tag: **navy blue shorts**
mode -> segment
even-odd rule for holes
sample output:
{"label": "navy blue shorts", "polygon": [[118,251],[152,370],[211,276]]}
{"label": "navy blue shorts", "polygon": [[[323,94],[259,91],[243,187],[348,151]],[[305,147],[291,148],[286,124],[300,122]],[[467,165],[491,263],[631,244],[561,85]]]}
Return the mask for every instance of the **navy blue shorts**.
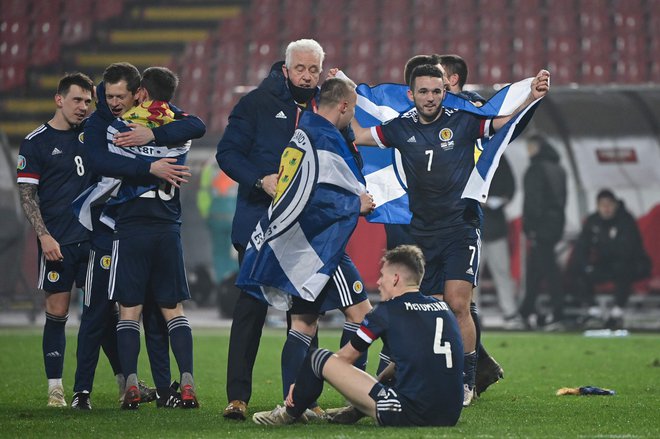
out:
{"label": "navy blue shorts", "polygon": [[154,301],[161,306],[169,307],[191,298],[186,276],[181,239],[179,231],[166,230],[140,234],[125,238],[116,239],[113,243],[112,262],[110,273],[109,298],[127,306],[144,304],[148,293],[152,295]]}
{"label": "navy blue shorts", "polygon": [[89,241],[75,243],[61,246],[60,250],[63,256],[63,261],[47,261],[40,247],[38,252],[39,260],[38,288],[43,290],[48,293],[70,292],[73,286],[74,282],[78,288],[83,288],[84,284],[87,267],[89,250]]}
{"label": "navy blue shorts", "polygon": [[459,398],[452,402],[440,400],[437,405],[432,411],[425,414],[419,413],[416,409],[416,404],[414,399],[409,399],[405,396],[400,394],[396,387],[390,387],[381,383],[376,383],[369,392],[369,396],[376,402],[376,419],[379,425],[384,426],[452,426],[456,424],[460,416],[462,405],[462,392],[458,393]]}
{"label": "navy blue shorts", "polygon": [[89,252],[89,259],[86,274],[84,292],[85,290],[84,301],[84,305],[89,307],[92,300],[92,296],[97,297],[101,296],[108,299],[108,288],[111,263],[111,252],[92,246]]}
{"label": "navy blue shorts", "polygon": [[442,294],[444,290],[445,282],[449,280],[466,280],[476,287],[477,283],[481,249],[480,231],[475,228],[466,228],[455,232],[450,235],[420,236],[415,236],[418,245],[421,249],[426,260],[425,273],[419,290],[425,295]]}
{"label": "navy blue shorts", "polygon": [[344,254],[336,270],[316,300],[313,302],[308,301],[294,295],[290,312],[292,314],[321,314],[327,311],[338,309],[343,309],[366,300],[367,296],[362,279],[356,267],[348,255]]}

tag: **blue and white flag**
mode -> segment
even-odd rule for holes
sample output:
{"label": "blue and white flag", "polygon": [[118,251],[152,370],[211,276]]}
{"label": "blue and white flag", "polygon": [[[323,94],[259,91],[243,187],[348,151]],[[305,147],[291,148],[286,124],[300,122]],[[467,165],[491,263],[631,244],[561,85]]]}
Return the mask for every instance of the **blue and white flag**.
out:
{"label": "blue and white flag", "polygon": [[360,208],[360,194],[365,191],[365,183],[356,162],[339,131],[324,118],[311,112],[303,112],[299,126],[281,158],[276,194],[266,214],[261,219],[251,237],[237,280],[236,285],[258,298],[279,309],[286,310],[290,308],[292,296],[297,296],[305,300],[315,301],[336,269],[344,253],[349,239],[357,224]]}
{"label": "blue and white flag", "polygon": [[[379,149],[368,147],[359,147],[364,163],[363,170],[367,184],[367,189],[373,196],[377,207],[373,213],[366,218],[371,222],[408,224],[412,216],[409,210],[406,179],[401,163],[400,154],[395,148]],[[463,198],[472,198],[482,203],[486,200],[493,175],[499,163],[499,158],[508,144],[524,129],[537,105],[538,99],[500,129],[496,135],[488,139],[481,139],[482,153],[478,160],[463,194]],[[362,127],[374,126],[391,119],[412,108],[413,104],[407,96],[408,86],[388,83],[371,87],[365,84],[360,84],[357,89],[358,95],[356,118]],[[443,107],[457,109],[486,117],[506,116],[511,114],[524,103],[528,96],[533,78],[528,78],[502,88],[481,107],[477,107],[468,100],[448,92],[443,101]]]}

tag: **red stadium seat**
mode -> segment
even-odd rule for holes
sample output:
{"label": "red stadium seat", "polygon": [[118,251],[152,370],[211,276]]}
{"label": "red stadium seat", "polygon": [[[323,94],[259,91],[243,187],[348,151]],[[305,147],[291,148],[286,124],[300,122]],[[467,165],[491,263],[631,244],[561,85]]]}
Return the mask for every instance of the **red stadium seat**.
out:
{"label": "red stadium seat", "polygon": [[315,33],[321,38],[342,38],[348,36],[347,30],[348,12],[343,1],[336,1],[332,2],[315,2],[316,11],[314,19],[314,25]]}
{"label": "red stadium seat", "polygon": [[249,20],[252,38],[264,38],[276,39],[280,29],[279,12],[279,0],[258,0],[252,3],[252,9],[249,15]]}
{"label": "red stadium seat", "polygon": [[[325,53],[324,70],[326,71],[330,68],[336,67],[342,69],[346,68],[346,46],[347,42],[341,37],[321,37],[318,41],[323,48]],[[353,44],[349,42],[348,44]]]}
{"label": "red stadium seat", "polygon": [[0,91],[10,91],[15,88],[24,85],[26,82],[26,76],[27,66],[23,63],[16,63],[11,65],[4,65],[0,64]]}
{"label": "red stadium seat", "polygon": [[118,16],[122,13],[124,6],[124,0],[114,0],[110,1],[106,0],[95,0],[93,9],[94,15],[95,20],[106,20],[110,18]]}
{"label": "red stadium seat", "polygon": [[68,0],[63,3],[63,8],[61,16],[63,23],[61,35],[62,43],[67,44],[71,44],[86,40],[90,37],[92,31],[93,21],[93,3],[87,0]]}
{"label": "red stadium seat", "polygon": [[313,15],[312,6],[305,7],[301,7],[299,1],[295,0],[284,0],[283,4],[280,10],[280,21],[282,24],[279,32],[279,36],[282,42],[286,43],[303,38],[309,38],[315,33],[313,30]]}

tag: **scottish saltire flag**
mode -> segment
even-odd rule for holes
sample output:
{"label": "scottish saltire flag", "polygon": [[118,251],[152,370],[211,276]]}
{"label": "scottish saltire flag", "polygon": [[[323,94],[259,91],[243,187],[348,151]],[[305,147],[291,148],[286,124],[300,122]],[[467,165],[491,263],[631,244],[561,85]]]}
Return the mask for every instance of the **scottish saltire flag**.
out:
{"label": "scottish saltire flag", "polygon": [[237,280],[236,285],[258,298],[279,309],[289,310],[292,296],[297,296],[309,301],[315,301],[336,269],[351,235],[357,224],[360,208],[360,194],[365,191],[365,181],[349,149],[339,131],[324,118],[312,112],[303,112],[299,126],[282,155],[276,193],[266,215],[261,219],[251,237]]}
{"label": "scottish saltire flag", "polygon": [[482,151],[469,178],[465,188],[462,194],[462,198],[468,198],[473,199],[479,202],[486,202],[490,186],[501,157],[509,143],[515,139],[522,131],[531,119],[540,102],[540,98],[533,103],[525,108],[502,127],[496,134],[489,138],[477,140],[480,144]]}
{"label": "scottish saltire flag", "polygon": [[[412,217],[408,204],[407,185],[399,151],[394,148],[384,149],[360,146],[359,150],[363,159],[363,172],[369,192],[373,195],[377,207],[372,214],[367,217],[367,221],[381,223],[408,224]],[[365,84],[360,84],[357,89],[358,99],[355,117],[360,125],[364,127],[371,127],[396,117],[411,108],[413,104],[407,96],[408,87],[403,85],[387,83],[371,87]]]}
{"label": "scottish saltire flag", "polygon": [[[108,206],[101,215],[101,221],[114,230],[115,223],[111,206],[123,203],[139,196],[150,190],[157,188],[157,185],[134,185],[123,182],[121,178],[102,177],[100,181],[88,188],[72,202],[74,212],[78,217],[81,224],[89,230],[93,230],[91,211],[92,207],[104,204]],[[157,146],[153,144],[127,148],[119,147],[114,144],[114,137],[117,132],[130,130],[128,123],[138,123],[149,126],[146,122],[148,117],[153,118],[153,113],[146,113],[150,107],[143,109],[135,107],[126,114],[134,114],[132,118],[126,120],[118,118],[109,125],[106,132],[107,148],[112,153],[135,159],[139,159],[151,162],[168,157],[177,158],[176,164],[184,164],[191,142],[189,141],[178,147]],[[168,113],[164,112],[160,121],[166,123],[174,120]]]}
{"label": "scottish saltire flag", "polygon": [[[369,147],[360,147],[364,163],[363,170],[367,184],[367,189],[373,196],[377,206],[375,211],[366,219],[371,222],[408,224],[412,215],[409,210],[406,180],[398,151],[394,147],[382,150]],[[501,155],[508,144],[527,124],[538,102],[534,102],[490,139],[482,139],[483,152],[479,158],[463,194],[463,198],[473,198],[481,202],[486,200],[490,184]],[[395,117],[414,106],[407,96],[408,87],[400,84],[382,84],[372,87],[361,83],[357,88],[358,96],[356,118],[362,127],[374,126]],[[502,88],[481,107],[476,107],[469,101],[451,93],[447,93],[442,105],[447,108],[455,108],[485,117],[493,117],[510,115],[525,102],[528,96],[533,78],[528,78]]]}

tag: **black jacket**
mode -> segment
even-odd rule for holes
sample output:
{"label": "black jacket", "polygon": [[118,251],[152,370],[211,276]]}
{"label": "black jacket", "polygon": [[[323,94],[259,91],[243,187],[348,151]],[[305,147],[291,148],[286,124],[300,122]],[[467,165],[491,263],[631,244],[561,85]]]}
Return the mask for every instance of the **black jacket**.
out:
{"label": "black jacket", "polygon": [[575,244],[572,262],[573,268],[578,272],[588,272],[593,267],[598,266],[618,273],[630,275],[630,279],[640,279],[650,275],[650,260],[644,249],[641,235],[635,219],[626,209],[624,205],[620,200],[617,211],[614,217],[608,220],[603,219],[597,212],[588,216]]}
{"label": "black jacket", "polygon": [[559,163],[559,154],[548,144],[543,142],[538,153],[531,158],[531,163],[525,174],[524,179],[523,226],[525,234],[531,239],[548,242],[558,242],[563,234],[565,223],[565,209],[567,196],[566,173]]}

